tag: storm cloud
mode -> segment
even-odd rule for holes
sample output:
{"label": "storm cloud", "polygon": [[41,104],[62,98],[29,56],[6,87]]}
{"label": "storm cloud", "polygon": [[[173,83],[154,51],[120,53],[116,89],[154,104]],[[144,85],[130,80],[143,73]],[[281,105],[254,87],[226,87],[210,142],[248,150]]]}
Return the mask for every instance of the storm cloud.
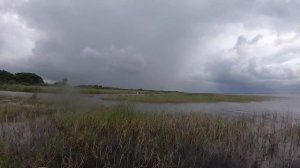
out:
{"label": "storm cloud", "polygon": [[14,72],[21,71],[29,71],[38,73],[48,80],[56,81],[66,77],[74,84],[98,84],[121,87],[208,92],[295,92],[300,84],[300,14],[299,10],[300,4],[297,0],[226,0],[222,1],[212,0],[175,0],[171,1],[163,0],[146,1],[120,0],[0,0],[0,69],[6,69]]}

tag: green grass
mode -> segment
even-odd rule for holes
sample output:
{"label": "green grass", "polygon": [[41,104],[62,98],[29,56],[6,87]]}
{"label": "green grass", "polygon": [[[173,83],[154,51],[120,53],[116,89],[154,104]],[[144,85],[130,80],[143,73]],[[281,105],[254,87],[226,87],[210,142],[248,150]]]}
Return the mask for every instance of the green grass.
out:
{"label": "green grass", "polygon": [[173,93],[175,92],[159,91],[150,90],[132,89],[125,89],[106,87],[100,88],[86,87],[82,87],[62,86],[47,85],[43,86],[23,85],[17,84],[0,84],[0,90],[3,91],[10,91],[25,92],[29,92],[50,93],[58,93],[75,92],[85,94],[136,94],[137,92],[143,94],[151,94],[156,93],[154,94],[167,93]]}
{"label": "green grass", "polygon": [[233,95],[227,94],[229,95],[223,94],[187,94],[180,93],[176,94],[152,94],[130,95],[124,95],[112,96],[108,96],[102,99],[108,100],[129,101],[137,102],[158,103],[176,103],[195,102],[244,102],[261,101],[271,100],[271,97],[264,96],[246,95]]}
{"label": "green grass", "polygon": [[61,93],[69,91],[71,91],[71,88],[64,87],[48,86],[36,86],[28,85],[10,84],[0,84],[0,90],[3,91],[8,91],[25,92],[36,92],[53,93]]}
{"label": "green grass", "polygon": [[0,85],[0,90],[5,91],[9,91],[26,92],[30,92],[49,93],[57,93],[76,92],[86,94],[129,94],[136,93],[136,91],[131,90],[127,90],[107,88],[101,88],[97,89],[93,88],[81,88],[66,86],[45,86],[19,85],[11,85],[4,84]]}
{"label": "green grass", "polygon": [[15,85],[0,85],[0,90],[13,91],[23,92],[46,93],[71,93],[94,94],[112,94],[112,96],[107,96],[102,99],[106,100],[110,100],[127,101],[137,102],[158,103],[174,103],[197,102],[241,102],[264,101],[269,100],[273,97],[263,96],[248,95],[214,94],[191,94],[179,92],[171,91],[164,91],[144,90],[112,88],[106,87],[101,88],[85,87],[58,86],[37,86]]}
{"label": "green grass", "polygon": [[260,114],[233,118],[228,116],[214,115],[206,113],[192,113],[140,112],[135,110],[133,106],[123,105],[109,108],[84,104],[77,99],[71,97],[59,102],[43,102],[33,97],[32,99],[18,99],[11,103],[0,103],[0,167],[39,167],[43,166],[50,167],[208,167],[212,168],[221,167],[289,167],[300,151],[300,126],[298,121],[293,119],[293,115],[287,114],[283,115],[275,114]]}
{"label": "green grass", "polygon": [[102,88],[97,88],[99,89],[91,88],[79,88],[80,93],[87,94],[134,94],[138,91],[133,90],[121,89]]}

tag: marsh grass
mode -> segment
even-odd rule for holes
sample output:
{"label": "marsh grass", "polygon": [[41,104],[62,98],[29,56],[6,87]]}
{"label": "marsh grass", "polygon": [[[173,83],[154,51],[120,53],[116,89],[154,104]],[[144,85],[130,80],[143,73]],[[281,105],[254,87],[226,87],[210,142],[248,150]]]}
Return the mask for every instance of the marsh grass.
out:
{"label": "marsh grass", "polygon": [[266,101],[271,99],[274,97],[267,96],[247,95],[243,95],[221,94],[197,94],[179,93],[173,94],[175,93],[171,94],[152,94],[130,95],[126,95],[108,96],[103,98],[104,100],[108,100],[129,101],[137,102],[156,103],[184,103],[203,102],[249,102]]}
{"label": "marsh grass", "polygon": [[212,167],[289,167],[292,161],[298,157],[300,144],[300,129],[299,124],[292,114],[259,114],[248,116],[233,117],[200,113],[140,112],[135,110],[133,106],[123,105],[112,107],[91,106],[80,102],[76,99],[71,98],[58,102],[42,102],[38,100],[20,100],[19,105],[8,103],[0,105],[0,167],[37,167],[41,166],[52,167]]}
{"label": "marsh grass", "polygon": [[132,89],[126,89],[107,87],[101,87],[97,88],[89,87],[79,87],[65,86],[45,85],[31,85],[11,84],[0,84],[0,90],[3,91],[27,92],[40,93],[72,93],[93,94],[134,94],[138,93],[145,94],[151,94],[174,93],[178,93],[174,91],[158,91],[152,90]]}

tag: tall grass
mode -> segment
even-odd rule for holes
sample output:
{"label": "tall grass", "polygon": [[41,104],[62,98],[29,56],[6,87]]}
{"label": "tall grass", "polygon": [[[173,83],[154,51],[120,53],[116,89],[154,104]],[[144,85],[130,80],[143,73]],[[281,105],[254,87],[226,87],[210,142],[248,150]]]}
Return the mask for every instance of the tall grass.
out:
{"label": "tall grass", "polygon": [[73,100],[60,103],[47,103],[34,100],[22,100],[18,105],[9,103],[0,105],[0,167],[37,167],[41,166],[52,167],[210,167],[214,168],[219,167],[288,167],[298,155],[300,150],[300,130],[299,123],[290,115],[268,114],[260,114],[235,118],[204,113],[176,113],[160,112],[146,113],[137,111],[131,106],[123,105],[109,108],[98,106],[89,106]]}

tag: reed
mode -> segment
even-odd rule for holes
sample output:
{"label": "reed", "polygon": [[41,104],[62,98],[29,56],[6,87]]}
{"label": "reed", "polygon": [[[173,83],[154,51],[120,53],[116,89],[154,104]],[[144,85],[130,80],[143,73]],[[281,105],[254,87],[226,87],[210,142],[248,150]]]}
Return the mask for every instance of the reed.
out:
{"label": "reed", "polygon": [[299,124],[292,114],[259,114],[247,116],[233,117],[203,113],[140,112],[135,110],[133,106],[127,105],[122,105],[114,107],[90,106],[71,99],[59,103],[43,102],[35,100],[20,100],[16,103],[0,103],[0,167],[132,167],[208,167],[212,168],[223,167],[289,167],[293,160],[297,158],[300,150],[300,129]]}

